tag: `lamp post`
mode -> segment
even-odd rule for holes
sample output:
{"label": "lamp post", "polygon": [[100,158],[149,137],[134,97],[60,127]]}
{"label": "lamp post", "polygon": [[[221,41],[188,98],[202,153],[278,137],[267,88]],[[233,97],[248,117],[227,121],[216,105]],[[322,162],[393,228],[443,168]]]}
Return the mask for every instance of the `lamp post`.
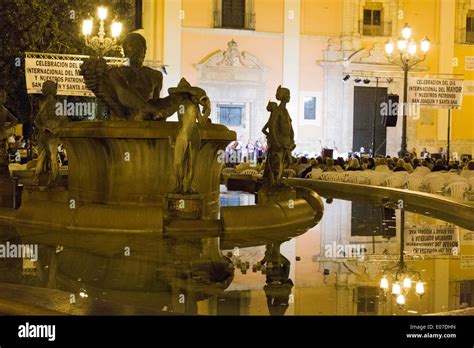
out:
{"label": "lamp post", "polygon": [[418,45],[412,37],[412,28],[406,24],[401,33],[401,37],[397,41],[395,50],[395,42],[390,38],[385,45],[385,51],[389,62],[402,68],[404,72],[404,88],[402,120],[402,131],[401,148],[399,154],[400,157],[404,156],[407,152],[407,113],[408,109],[407,105],[408,83],[408,74],[411,69],[426,59],[426,55],[430,48],[430,40],[425,36],[420,43],[420,49],[422,53],[421,57],[417,55]]}
{"label": "lamp post", "polygon": [[424,284],[422,280],[421,275],[419,272],[412,270],[406,265],[404,258],[404,244],[405,242],[404,237],[405,213],[403,208],[399,210],[401,214],[400,219],[401,223],[400,226],[400,250],[399,261],[397,265],[390,269],[384,270],[380,283],[380,288],[386,297],[390,287],[389,278],[392,278],[393,282],[391,288],[391,293],[396,299],[398,306],[402,308],[405,304],[407,295],[412,287],[412,282],[416,281],[415,292],[420,298],[425,294]]}
{"label": "lamp post", "polygon": [[100,58],[104,56],[108,51],[119,49],[119,47],[117,44],[117,40],[121,33],[122,29],[122,23],[114,20],[111,25],[110,32],[111,37],[106,37],[105,26],[105,21],[108,15],[108,11],[106,7],[100,6],[97,11],[97,15],[99,19],[99,29],[97,35],[91,36],[93,29],[94,25],[93,18],[83,19],[82,32],[85,38],[85,42],[86,46],[92,48],[97,54]]}

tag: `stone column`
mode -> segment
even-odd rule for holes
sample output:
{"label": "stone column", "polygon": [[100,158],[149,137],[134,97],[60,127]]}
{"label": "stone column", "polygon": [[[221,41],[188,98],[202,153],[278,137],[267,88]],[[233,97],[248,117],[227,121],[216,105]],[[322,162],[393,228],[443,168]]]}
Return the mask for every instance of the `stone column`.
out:
{"label": "stone column", "polygon": [[182,20],[180,15],[181,7],[181,0],[165,0],[164,4],[164,64],[169,65],[168,69],[167,67],[168,74],[164,76],[163,89],[165,95],[167,95],[168,88],[177,85],[181,77],[181,22]]}
{"label": "stone column", "polygon": [[[456,0],[444,0],[440,2],[439,21],[440,25],[439,28],[440,32],[439,35],[440,39],[439,52],[439,73],[449,74],[453,74],[454,43],[455,37],[455,10]],[[448,110],[440,109],[438,111],[438,132],[437,137],[438,141],[447,141],[447,131],[448,125],[447,120]],[[446,148],[445,144],[438,144]]]}
{"label": "stone column", "polygon": [[284,17],[283,54],[283,86],[290,89],[291,93],[291,102],[286,106],[292,119],[296,142],[298,143],[299,113],[298,107],[299,91],[299,65],[300,43],[300,0],[285,0],[284,7]]}

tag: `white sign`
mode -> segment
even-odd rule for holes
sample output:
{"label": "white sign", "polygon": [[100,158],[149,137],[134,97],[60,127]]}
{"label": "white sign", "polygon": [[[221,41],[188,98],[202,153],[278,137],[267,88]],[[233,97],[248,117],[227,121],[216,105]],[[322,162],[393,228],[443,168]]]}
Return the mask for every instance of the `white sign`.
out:
{"label": "white sign", "polygon": [[466,80],[465,79],[463,88],[464,86],[463,94],[466,96],[474,96],[474,80]]}
{"label": "white sign", "polygon": [[474,56],[465,56],[465,70],[468,71],[474,71]]}
{"label": "white sign", "polygon": [[[27,52],[25,59],[25,69],[27,93],[32,94],[37,93],[41,93],[41,88],[43,83],[48,80],[56,81],[58,84],[57,95],[79,96],[93,96],[93,92],[86,88],[83,78],[80,74],[80,67],[84,60],[89,56],[60,54],[32,53]],[[123,65],[127,60],[123,58],[104,57],[108,65]]]}
{"label": "white sign", "polygon": [[450,255],[457,254],[459,247],[459,230],[457,226],[424,226],[405,227],[405,251],[409,254],[436,255]]}
{"label": "white sign", "polygon": [[410,78],[408,88],[408,102],[411,104],[417,104],[423,107],[430,108],[434,108],[457,109],[461,108],[463,93],[463,80],[447,79],[412,78]]}

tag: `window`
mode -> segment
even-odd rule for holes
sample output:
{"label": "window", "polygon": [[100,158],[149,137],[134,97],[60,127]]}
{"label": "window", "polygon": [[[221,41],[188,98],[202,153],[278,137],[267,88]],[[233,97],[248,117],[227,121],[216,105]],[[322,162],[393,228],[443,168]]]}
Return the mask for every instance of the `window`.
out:
{"label": "window", "polygon": [[373,315],[377,314],[377,294],[378,288],[374,287],[358,287],[357,290],[357,315]]}
{"label": "window", "polygon": [[241,29],[255,30],[254,0],[214,0],[214,27],[218,28]]}
{"label": "window", "polygon": [[245,20],[245,0],[222,0],[222,27],[227,28],[244,28]]}
{"label": "window", "polygon": [[304,97],[304,119],[307,120],[316,120],[316,98],[314,97]]}
{"label": "window", "polygon": [[362,31],[363,35],[376,36],[380,36],[384,35],[383,28],[383,8],[381,3],[369,3],[364,7],[363,14],[363,29]]}
{"label": "window", "polygon": [[219,123],[220,123],[227,126],[241,126],[242,124],[242,120],[243,108],[242,106],[228,105],[221,105],[223,106],[219,106]]}
{"label": "window", "polygon": [[298,106],[298,117],[300,125],[317,126],[321,126],[322,104],[321,102],[322,98],[321,92],[315,91],[300,91],[299,95]]}
{"label": "window", "polygon": [[461,308],[473,307],[474,303],[474,281],[464,281],[460,283],[460,302],[459,304]]}
{"label": "window", "polygon": [[466,20],[466,42],[470,43],[474,43],[474,10],[470,10],[467,15]]}

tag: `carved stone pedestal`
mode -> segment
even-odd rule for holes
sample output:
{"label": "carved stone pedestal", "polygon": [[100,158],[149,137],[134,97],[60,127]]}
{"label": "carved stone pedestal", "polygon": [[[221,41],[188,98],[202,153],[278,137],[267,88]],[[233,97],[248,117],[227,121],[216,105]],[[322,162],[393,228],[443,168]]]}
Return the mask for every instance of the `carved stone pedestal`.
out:
{"label": "carved stone pedestal", "polygon": [[198,220],[202,218],[203,208],[203,197],[199,194],[191,194],[169,193],[166,197],[166,204],[167,210],[165,211],[165,215],[167,219],[183,219]]}

